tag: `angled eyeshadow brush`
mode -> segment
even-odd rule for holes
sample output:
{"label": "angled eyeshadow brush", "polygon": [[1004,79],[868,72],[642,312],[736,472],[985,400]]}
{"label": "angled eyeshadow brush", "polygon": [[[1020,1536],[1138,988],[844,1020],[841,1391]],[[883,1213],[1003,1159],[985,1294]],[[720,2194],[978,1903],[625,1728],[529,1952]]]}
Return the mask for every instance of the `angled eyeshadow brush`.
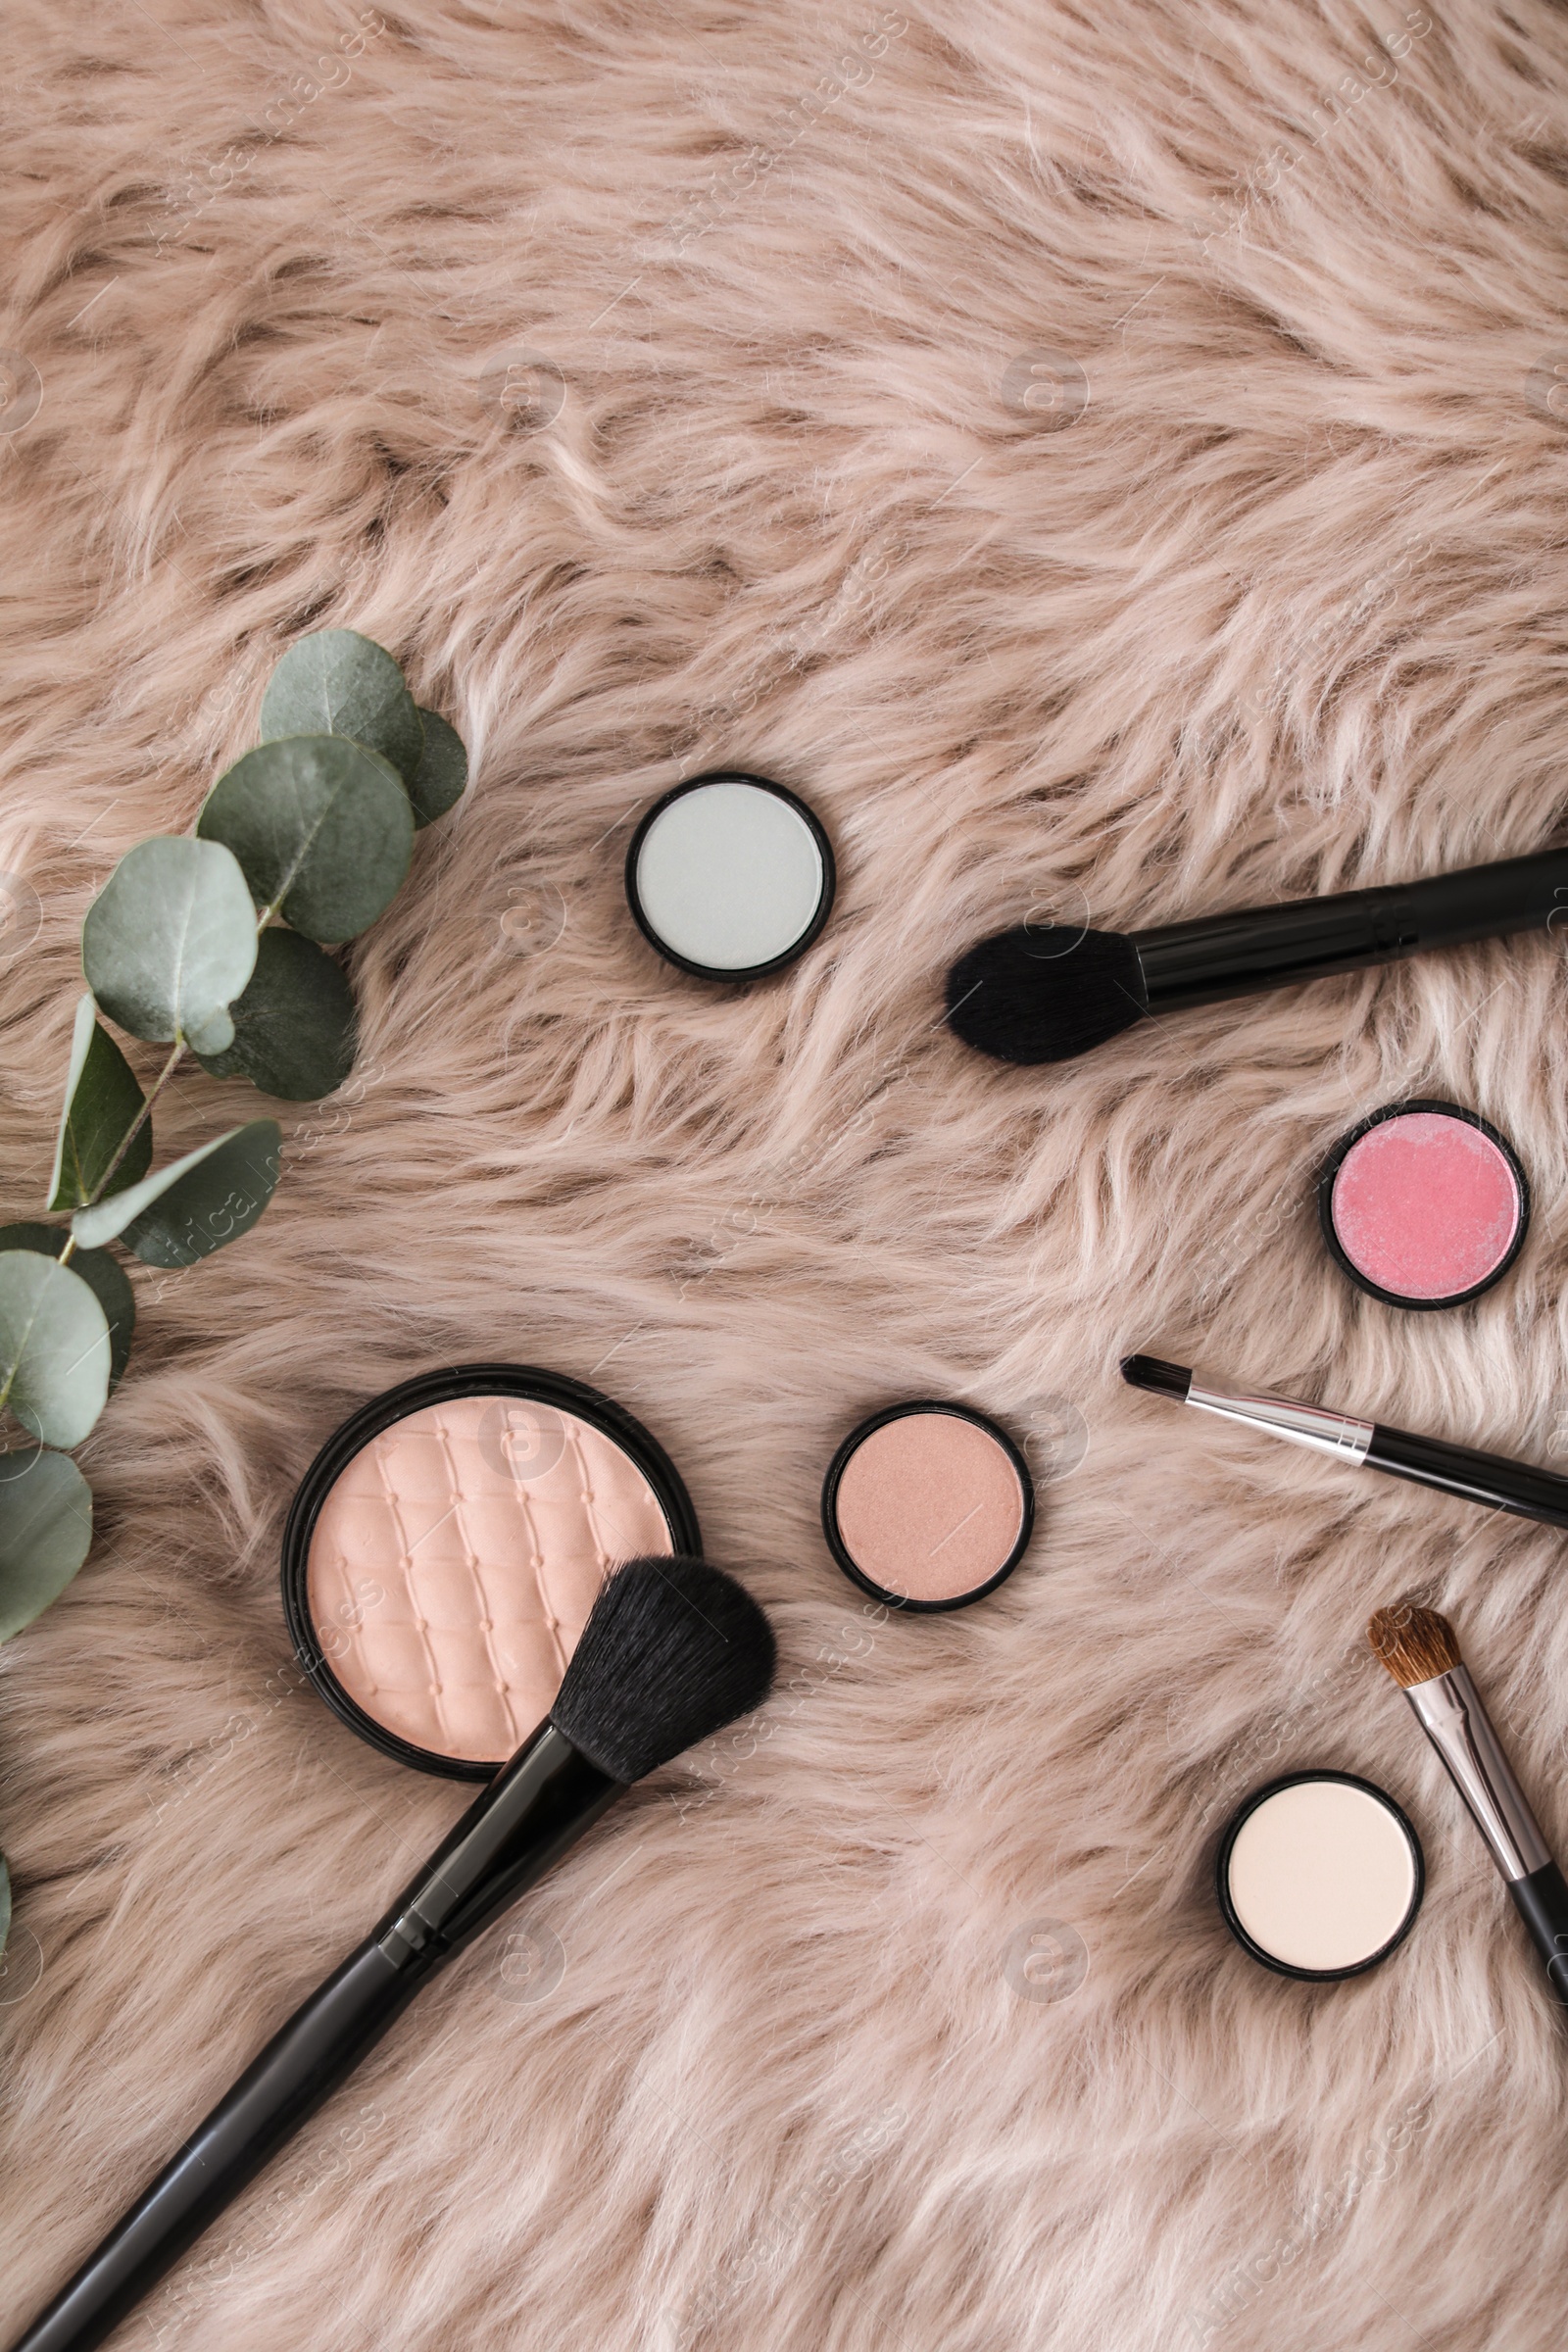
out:
{"label": "angled eyeshadow brush", "polygon": [[348,2076],[429,1979],[560,1859],[628,1786],[761,1702],[770,1688],[776,1651],[768,1619],[736,1581],[698,1558],[668,1555],[630,1561],[612,1572],[592,1609],[549,1716],[465,1814],[361,1945],[287,2022],[128,2213],[14,2347],[14,2352],[91,2352]]}
{"label": "angled eyeshadow brush", "polygon": [[992,1057],[1024,1065],[1071,1059],[1115,1036],[1142,1018],[1405,958],[1417,953],[1547,926],[1568,904],[1568,850],[1557,849],[1396,887],[1382,887],[1218,914],[1127,934],[1087,930],[1073,942],[1057,927],[1022,925],[981,940],[954,963],[947,981],[948,1023],[962,1041]]}
{"label": "angled eyeshadow brush", "polygon": [[1405,1604],[1376,1611],[1366,1631],[1374,1653],[1402,1690],[1475,1821],[1543,1962],[1554,2000],[1568,2002],[1568,1889],[1463,1660],[1452,1625],[1444,1615],[1424,1607]]}

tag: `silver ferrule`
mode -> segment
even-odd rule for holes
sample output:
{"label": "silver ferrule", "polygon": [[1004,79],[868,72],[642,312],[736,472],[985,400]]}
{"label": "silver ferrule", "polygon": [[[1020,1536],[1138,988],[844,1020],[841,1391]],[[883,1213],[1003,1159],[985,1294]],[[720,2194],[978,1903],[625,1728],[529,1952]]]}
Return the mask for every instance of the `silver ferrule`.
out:
{"label": "silver ferrule", "polygon": [[1466,1667],[1461,1663],[1446,1673],[1406,1688],[1405,1694],[1446,1766],[1492,1851],[1501,1875],[1510,1883],[1531,1875],[1552,1859]]}
{"label": "silver ferrule", "polygon": [[1187,1403],[1248,1426],[1266,1430],[1290,1442],[1357,1466],[1364,1463],[1375,1433],[1375,1424],[1303,1403],[1258,1396],[1239,1396],[1206,1387],[1195,1372],[1189,1388]]}

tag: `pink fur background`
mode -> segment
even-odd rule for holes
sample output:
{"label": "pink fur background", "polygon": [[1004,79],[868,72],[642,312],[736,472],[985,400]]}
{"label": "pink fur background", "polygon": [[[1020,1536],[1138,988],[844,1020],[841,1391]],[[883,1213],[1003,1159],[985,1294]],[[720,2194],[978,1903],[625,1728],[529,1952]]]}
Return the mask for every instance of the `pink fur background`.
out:
{"label": "pink fur background", "polygon": [[[1568,751],[1562,259],[1568,230],[1568,19],[1546,3],[904,0],[898,8],[424,0],[357,17],[345,0],[14,0],[7,17],[4,346],[38,369],[38,413],[0,440],[0,866],[21,880],[1,948],[4,1213],[42,1203],[88,901],[130,843],[187,825],[295,633],[350,623],[388,643],[472,749],[468,798],[421,840],[405,896],[353,953],[365,1051],[340,1102],[285,1111],[286,1176],[254,1236],[183,1276],[141,1274],[132,1370],[85,1450],[101,1535],[73,1591],[0,1658],[0,1834],[17,1877],[17,1929],[0,1992],[7,2325],[21,2326],[309,1986],[355,1941],[464,1799],[359,1744],[291,1668],[275,1580],[287,1497],[328,1429],[395,1378],[487,1354],[592,1377],[651,1423],[690,1482],[709,1544],[774,1611],[786,1667],[763,1718],[645,1785],[525,1909],[433,1988],[358,2079],[116,2340],[240,2352],[1112,2352],[1186,2344],[1529,2352],[1557,2338],[1568,2227],[1568,2047],[1482,1846],[1361,1634],[1370,1608],[1417,1589],[1451,1613],[1559,1852],[1568,1844],[1568,1629],[1558,1539],[1199,1422],[1119,1385],[1129,1347],[1544,1461],[1568,1445],[1564,957],[1542,937],[1149,1026],[1070,1068],[1015,1072],[966,1054],[938,1024],[945,964],[969,940],[1043,904],[1116,928],[1522,853],[1561,834]],[[975,1401],[1026,1436],[1045,1483],[1030,1559],[973,1613],[885,1624],[828,1562],[815,1498],[838,1436],[879,1403],[931,1392]],[[1317,1155],[1359,1112],[1407,1092],[1472,1103],[1516,1140],[1537,1193],[1531,1243],[1507,1283],[1462,1313],[1401,1318],[1355,1295],[1325,1260],[1308,1194]],[[634,813],[680,776],[724,761],[781,777],[823,812],[843,876],[831,928],[783,980],[743,992],[692,984],[655,959],[625,912],[619,869]],[[1369,1773],[1409,1806],[1431,1869],[1418,1930],[1389,1967],[1338,1987],[1271,1979],[1227,1941],[1208,1886],[1219,1824],[1250,1786],[1309,1761]],[[256,1106],[195,1075],[159,1123],[170,1153]]]}

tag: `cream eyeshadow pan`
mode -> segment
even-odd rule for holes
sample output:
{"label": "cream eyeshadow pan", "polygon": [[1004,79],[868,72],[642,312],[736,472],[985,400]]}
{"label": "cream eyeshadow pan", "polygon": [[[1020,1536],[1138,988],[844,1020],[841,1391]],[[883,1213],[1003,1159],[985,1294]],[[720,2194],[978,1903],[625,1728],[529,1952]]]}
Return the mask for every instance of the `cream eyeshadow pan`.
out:
{"label": "cream eyeshadow pan", "polygon": [[690,1504],[670,1465],[636,1423],[574,1384],[540,1375],[536,1394],[482,1388],[430,1397],[383,1419],[384,1398],[356,1446],[351,1422],[312,1469],[307,1531],[301,1525],[305,1487],[285,1543],[285,1592],[301,1654],[334,1708],[383,1747],[428,1769],[473,1778],[504,1763],[547,1715],[606,1573],[622,1560],[699,1549]]}
{"label": "cream eyeshadow pan", "polygon": [[1355,1976],[1389,1955],[1407,1934],[1420,1904],[1424,1875],[1420,1844],[1408,1820],[1386,1792],[1352,1775],[1308,1770],[1289,1776],[1252,1794],[1233,1818],[1217,1859],[1218,1895],[1225,1922],[1252,1956],[1280,1974],[1317,1980]]}

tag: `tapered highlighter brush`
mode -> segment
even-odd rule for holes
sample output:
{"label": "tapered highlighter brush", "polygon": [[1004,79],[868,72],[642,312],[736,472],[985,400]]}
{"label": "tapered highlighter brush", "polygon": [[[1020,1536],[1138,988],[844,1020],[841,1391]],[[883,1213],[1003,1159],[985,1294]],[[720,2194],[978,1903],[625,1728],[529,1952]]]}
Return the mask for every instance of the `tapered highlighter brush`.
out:
{"label": "tapered highlighter brush", "polygon": [[1238,1394],[1210,1387],[1191,1370],[1141,1353],[1124,1358],[1120,1370],[1129,1385],[1169,1397],[1346,1462],[1442,1491],[1473,1502],[1559,1528],[1568,1528],[1568,1479],[1512,1459],[1300,1402],[1264,1396]]}
{"label": "tapered highlighter brush", "polygon": [[1368,1639],[1375,1653],[1403,1691],[1474,1819],[1543,1960],[1554,1998],[1568,2003],[1568,1887],[1516,1779],[1462,1657],[1451,1624],[1439,1612],[1409,1605],[1379,1610],[1368,1623]]}
{"label": "tapered highlighter brush", "polygon": [[362,1944],[287,2022],[136,2204],[14,2347],[14,2352],[90,2352],[344,2080],[430,1978],[553,1866],[628,1786],[764,1699],[774,1668],[774,1641],[767,1619],[739,1584],[701,1559],[669,1555],[631,1561],[612,1573],[593,1607],[549,1716],[466,1813]]}
{"label": "tapered highlighter brush", "polygon": [[1559,849],[1465,869],[1403,886],[1374,888],[1240,910],[1124,934],[1028,923],[986,938],[961,955],[947,976],[948,1021],[960,1040],[992,1057],[1024,1065],[1071,1059],[1121,1033],[1140,1019],[1405,958],[1413,954],[1547,926],[1568,901],[1568,850]]}

